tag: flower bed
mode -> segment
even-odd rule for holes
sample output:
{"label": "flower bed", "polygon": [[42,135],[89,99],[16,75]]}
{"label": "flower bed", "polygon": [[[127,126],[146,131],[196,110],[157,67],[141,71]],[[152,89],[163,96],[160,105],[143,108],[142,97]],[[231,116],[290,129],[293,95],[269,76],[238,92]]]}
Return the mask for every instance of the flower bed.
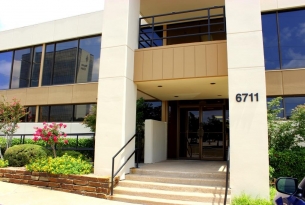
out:
{"label": "flower bed", "polygon": [[[10,182],[11,183],[32,185],[40,187],[46,187],[50,189],[89,196],[108,199],[107,197],[110,193],[111,185],[111,181],[110,177],[104,177],[93,175],[68,175],[50,174],[42,172],[33,172],[27,171],[23,168],[0,168],[0,181]],[[114,186],[116,186],[119,181],[119,177],[115,177]]]}

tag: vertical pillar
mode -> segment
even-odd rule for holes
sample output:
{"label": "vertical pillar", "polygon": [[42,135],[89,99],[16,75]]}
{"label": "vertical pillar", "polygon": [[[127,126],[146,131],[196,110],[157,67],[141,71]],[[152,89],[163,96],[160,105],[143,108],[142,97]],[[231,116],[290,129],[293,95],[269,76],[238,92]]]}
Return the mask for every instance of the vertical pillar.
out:
{"label": "vertical pillar", "polygon": [[[231,156],[230,182],[233,197],[244,192],[255,197],[269,198],[269,173],[267,125],[266,94],[264,59],[261,20],[260,0],[249,0],[245,1],[239,0],[225,0],[226,14],[227,38],[228,62],[229,95],[230,125],[230,146]],[[241,94],[241,101],[237,94]],[[245,99],[246,93],[249,96]],[[252,101],[250,95],[252,94]]]}
{"label": "vertical pillar", "polygon": [[162,101],[161,112],[161,121],[166,122],[168,122],[168,101]]}
{"label": "vertical pillar", "polygon": [[[135,83],[133,82],[134,68],[134,51],[138,45],[138,27],[140,8],[140,0],[105,0],[104,8],[103,21],[102,40],[99,77],[98,86],[97,120],[95,144],[95,154],[94,173],[100,175],[111,175],[111,162],[114,155],[135,133],[136,109],[136,103],[137,91]],[[134,140],[116,159],[115,170],[125,161],[135,148]],[[126,172],[129,168],[134,166],[134,157],[129,160],[129,163],[125,165]]]}

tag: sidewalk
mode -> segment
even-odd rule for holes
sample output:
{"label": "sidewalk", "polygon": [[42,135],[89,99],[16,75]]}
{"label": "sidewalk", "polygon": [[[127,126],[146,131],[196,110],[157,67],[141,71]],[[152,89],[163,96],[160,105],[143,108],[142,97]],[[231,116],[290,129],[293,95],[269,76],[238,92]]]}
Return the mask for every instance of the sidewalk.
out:
{"label": "sidewalk", "polygon": [[131,203],[118,202],[109,200],[92,197],[84,196],[76,194],[69,193],[52,190],[42,188],[38,188],[33,186],[16,184],[3,182],[0,181],[0,205],[84,205],[88,204],[95,205],[101,204],[106,205],[127,205]]}

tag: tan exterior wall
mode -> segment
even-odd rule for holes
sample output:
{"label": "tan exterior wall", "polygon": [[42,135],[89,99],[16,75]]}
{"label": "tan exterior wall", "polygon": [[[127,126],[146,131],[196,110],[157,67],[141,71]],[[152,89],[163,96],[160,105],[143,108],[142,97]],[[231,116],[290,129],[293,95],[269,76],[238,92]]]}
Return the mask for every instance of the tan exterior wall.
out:
{"label": "tan exterior wall", "polygon": [[305,93],[305,82],[303,77],[305,74],[305,69],[295,69],[293,70],[286,70],[270,71],[266,71],[266,84],[267,96],[282,95],[304,95]]}
{"label": "tan exterior wall", "polygon": [[76,84],[68,85],[48,86],[31,88],[13,89],[0,91],[0,95],[3,95],[9,102],[13,98],[20,100],[22,104],[26,106],[41,105],[67,104],[88,103],[92,103],[97,102],[97,91],[98,83],[89,83],[87,84]]}
{"label": "tan exterior wall", "polygon": [[204,42],[184,44],[151,48],[136,50],[135,53],[135,60],[134,81],[136,82],[156,80],[169,79],[194,78],[199,77],[220,76],[224,76],[228,75],[227,56],[227,48],[226,41],[212,41],[210,42]]}
{"label": "tan exterior wall", "polygon": [[304,0],[260,0],[261,6],[261,10],[262,12],[267,11],[276,10],[289,9],[293,8],[304,7]]}

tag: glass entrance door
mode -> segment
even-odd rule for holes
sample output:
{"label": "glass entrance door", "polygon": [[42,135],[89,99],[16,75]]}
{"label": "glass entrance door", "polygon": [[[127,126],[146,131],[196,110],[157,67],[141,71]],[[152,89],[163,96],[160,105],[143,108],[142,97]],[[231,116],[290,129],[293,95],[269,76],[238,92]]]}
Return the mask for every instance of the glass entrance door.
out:
{"label": "glass entrance door", "polygon": [[197,133],[197,132],[199,128],[200,117],[200,113],[199,108],[181,108],[180,111],[180,125],[179,156],[185,158],[200,159],[201,153],[200,144],[201,146],[202,139],[201,141]]}
{"label": "glass entrance door", "polygon": [[179,157],[182,158],[196,159],[211,160],[224,160],[224,137],[225,133],[224,112],[223,106],[207,106],[203,105],[198,107],[186,108],[180,108],[179,131]]}
{"label": "glass entrance door", "polygon": [[205,106],[201,107],[201,125],[203,128],[203,132],[204,132],[202,140],[202,154],[201,159],[212,160],[223,160],[224,154],[224,125],[223,108],[221,107],[208,107]]}

